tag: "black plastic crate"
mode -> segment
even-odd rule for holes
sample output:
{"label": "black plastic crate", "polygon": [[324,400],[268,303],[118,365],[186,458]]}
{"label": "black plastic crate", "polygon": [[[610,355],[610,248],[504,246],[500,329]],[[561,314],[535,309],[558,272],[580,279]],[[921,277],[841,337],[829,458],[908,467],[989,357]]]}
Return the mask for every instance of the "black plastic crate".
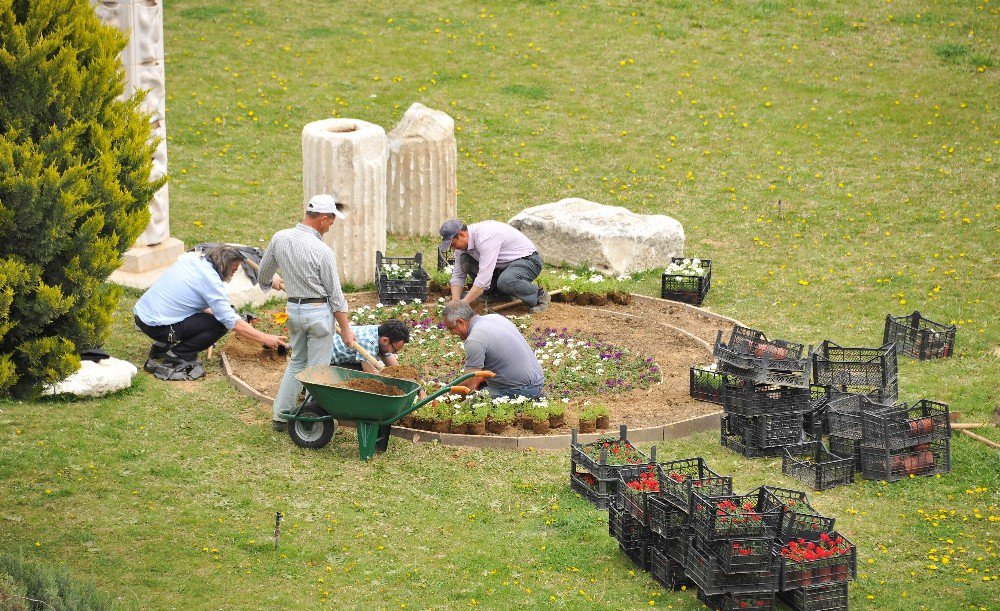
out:
{"label": "black plastic crate", "polygon": [[[722,416],[720,420],[720,444],[724,447],[747,458],[755,458],[769,456],[782,456],[784,447],[760,447],[745,439],[746,430],[740,417],[734,416]],[[729,421],[734,418],[734,422]]]}
{"label": "black plastic crate", "polygon": [[778,594],[779,598],[795,611],[847,611],[849,608],[848,583],[833,584],[792,589]]}
{"label": "black plastic crate", "polygon": [[759,384],[770,384],[808,388],[811,380],[811,360],[808,349],[804,345],[778,340],[769,340],[762,332],[737,325],[733,329],[727,344],[722,341],[723,331],[719,330],[712,354],[719,362],[721,372]]}
{"label": "black plastic crate", "polygon": [[811,504],[806,493],[801,491],[771,486],[761,486],[750,493],[760,494],[762,507],[769,510],[776,509],[781,511],[778,533],[778,540],[785,542],[795,539],[803,538],[811,541],[818,540],[822,534],[834,530],[835,518],[822,516]]}
{"label": "black plastic crate", "polygon": [[800,543],[792,540],[776,551],[780,564],[780,589],[784,591],[788,590],[847,582],[855,579],[857,575],[857,550],[853,543],[835,531],[826,534],[830,541],[840,540],[838,547],[844,550],[834,556],[806,560],[789,558],[785,555],[787,550],[814,545],[826,548],[829,544],[822,541]]}
{"label": "black plastic crate", "polygon": [[803,428],[806,433],[812,437],[818,439],[825,434],[829,434],[829,424],[827,416],[827,407],[831,396],[826,386],[810,385],[810,400],[808,408],[803,415]]}
{"label": "black plastic crate", "polygon": [[923,317],[917,310],[911,314],[897,317],[886,315],[883,339],[883,344],[894,344],[899,355],[907,356],[923,360],[949,357],[953,355],[957,327],[953,325],[946,325],[932,321]]}
{"label": "black plastic crate", "polygon": [[649,546],[649,571],[652,577],[666,588],[673,590],[679,590],[685,587],[689,587],[694,584],[686,575],[683,565],[673,559],[662,550],[660,545],[654,543]]}
{"label": "black plastic crate", "polygon": [[661,493],[657,491],[642,491],[631,488],[629,484],[638,480],[642,477],[651,477],[655,479],[659,488],[662,481],[662,475],[656,464],[647,465],[630,465],[621,467],[618,472],[616,505],[645,526],[649,525],[649,512],[648,503],[651,498]]}
{"label": "black plastic crate", "polygon": [[709,542],[699,541],[699,548],[711,551],[722,569],[728,573],[742,573],[762,571],[776,568],[776,558],[773,554],[773,539],[731,539]]}
{"label": "black plastic crate", "polygon": [[[782,448],[789,445],[796,445],[802,442],[803,426],[803,419],[801,413],[781,413],[746,418],[735,415],[729,415],[730,427],[737,427],[742,426],[744,430],[743,440],[755,448]],[[784,454],[779,451],[777,455]]]}
{"label": "black plastic crate", "polygon": [[[600,481],[617,483],[618,477],[618,472],[622,466],[648,464],[652,461],[644,454],[636,449],[627,439],[627,429],[626,425],[620,425],[618,440],[605,436],[594,442],[583,444],[577,443],[578,433],[576,429],[572,429],[571,463],[579,465],[595,476]],[[619,463],[615,452],[601,448],[606,443],[614,442],[638,462],[627,462]],[[616,485],[612,484],[613,488],[610,492],[615,492]]]}
{"label": "black plastic crate", "polygon": [[453,250],[444,251],[438,250],[437,253],[437,271],[444,271],[447,267],[455,265],[456,261]]}
{"label": "black plastic crate", "polygon": [[766,506],[764,497],[760,494],[703,496],[697,492],[692,492],[689,514],[693,531],[695,535],[705,541],[710,541],[757,538],[776,538],[781,515],[781,508]]}
{"label": "black plastic crate", "polygon": [[[661,298],[669,300],[678,301],[698,306],[702,304],[711,284],[711,260],[700,259],[701,267],[706,271],[700,276],[692,276],[677,274],[670,274],[665,270],[661,278]],[[672,257],[670,263],[682,263],[691,259]]]}
{"label": "black plastic crate", "polygon": [[711,595],[766,591],[775,592],[778,588],[778,573],[773,563],[765,564],[766,568],[755,571],[730,573],[725,570],[717,557],[709,550],[700,548],[695,538],[690,543],[684,571],[704,594]]}
{"label": "black plastic crate", "polygon": [[811,392],[809,388],[803,388],[762,384],[754,384],[737,378],[727,380],[723,386],[723,408],[726,413],[749,417],[774,414],[802,414],[808,410],[811,402]]}
{"label": "black plastic crate", "polygon": [[692,366],[690,369],[690,396],[695,399],[721,405],[723,404],[723,387],[726,381],[726,376],[721,372],[700,367]]}
{"label": "black plastic crate", "polygon": [[701,456],[658,463],[664,477],[661,483],[661,491],[666,500],[685,511],[690,507],[690,494],[693,490],[697,490],[704,495],[719,495],[732,494],[733,490],[731,477],[720,476],[708,466]]}
{"label": "black plastic crate", "polygon": [[933,441],[942,437],[951,437],[948,404],[922,399],[910,405],[905,404],[888,409],[862,419],[862,439],[864,447],[897,450]]}
{"label": "black plastic crate", "polygon": [[898,373],[896,353],[893,344],[885,345],[879,348],[859,347],[843,347],[827,339],[819,345],[813,354],[813,380],[815,384],[829,387],[841,392],[868,395],[880,402],[892,402],[898,398]]}
{"label": "black plastic crate", "polygon": [[834,391],[827,405],[827,417],[830,428],[830,434],[847,439],[863,440],[863,420],[872,415],[893,407],[892,405],[881,403],[865,395],[836,393]]}
{"label": "black plastic crate", "polygon": [[950,439],[942,438],[931,442],[924,443],[902,450],[888,450],[861,446],[862,460],[862,474],[866,479],[880,481],[896,481],[909,476],[926,476],[950,473]]}
{"label": "black plastic crate", "polygon": [[669,537],[653,536],[656,546],[668,556],[676,562],[682,565],[686,563],[690,539],[693,539],[693,529],[688,525],[678,535]]}
{"label": "black plastic crate", "polygon": [[711,610],[716,611],[737,611],[746,609],[765,610],[775,610],[775,593],[771,591],[736,593],[727,592],[719,595],[708,595],[699,590],[696,598]]}
{"label": "black plastic crate", "polygon": [[862,462],[861,461],[861,441],[831,434],[828,438],[829,448],[832,453],[844,457],[852,457],[854,461],[856,473],[861,471]]}
{"label": "black plastic crate", "polygon": [[786,447],[782,463],[782,472],[786,475],[796,478],[816,490],[824,490],[841,485],[848,485],[854,483],[855,464],[853,455],[845,457],[833,454],[825,447],[821,441],[812,441],[793,447]]}
{"label": "black plastic crate", "polygon": [[690,521],[686,511],[679,508],[668,502],[664,496],[660,494],[647,496],[646,512],[649,531],[661,537],[670,538],[684,535],[689,531]]}
{"label": "black plastic crate", "polygon": [[413,258],[403,257],[384,257],[380,250],[376,252],[376,277],[375,282],[380,302],[393,305],[416,300],[422,301],[426,300],[429,276],[422,266],[423,253],[416,253]]}
{"label": "black plastic crate", "polygon": [[609,514],[609,534],[618,541],[621,550],[639,569],[648,570],[648,540],[647,533],[642,524],[633,518],[630,514],[611,503],[608,508]]}
{"label": "black plastic crate", "polygon": [[609,504],[614,501],[615,496],[613,492],[608,492],[610,482],[598,480],[592,474],[585,472],[578,472],[571,466],[570,479],[570,483],[571,489],[577,492],[597,508],[603,510],[608,509]]}

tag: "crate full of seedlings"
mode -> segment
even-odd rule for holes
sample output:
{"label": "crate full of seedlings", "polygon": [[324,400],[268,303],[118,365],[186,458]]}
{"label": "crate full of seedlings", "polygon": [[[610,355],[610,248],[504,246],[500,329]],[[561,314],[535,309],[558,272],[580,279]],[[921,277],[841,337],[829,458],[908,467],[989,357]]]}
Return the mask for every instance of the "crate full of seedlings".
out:
{"label": "crate full of seedlings", "polygon": [[922,360],[951,357],[953,353],[957,326],[938,323],[925,318],[917,310],[910,315],[895,317],[891,315],[886,315],[883,337],[883,344],[894,344],[898,354]]}
{"label": "crate full of seedlings", "polygon": [[770,340],[760,331],[736,325],[733,329],[727,342],[723,342],[723,331],[719,330],[713,350],[713,356],[719,361],[721,372],[759,384],[770,384],[808,388],[811,380],[811,360],[808,348],[804,345],[780,340]]}
{"label": "crate full of seedlings", "polygon": [[900,450],[890,450],[878,448],[870,448],[862,444],[861,448],[862,462],[862,474],[866,479],[880,481],[897,481],[908,476],[927,476],[950,473],[950,438],[943,437],[934,441],[922,443]]}
{"label": "crate full of seedlings", "polygon": [[818,541],[810,541],[803,539],[789,541],[778,549],[778,556],[780,560],[780,587],[781,591],[849,582],[857,577],[857,555],[855,545],[834,530],[828,533],[822,533]]}
{"label": "crate full of seedlings", "polygon": [[736,593],[728,592],[717,595],[708,595],[699,590],[696,598],[711,610],[720,611],[765,610],[775,609],[775,593],[771,591]]}
{"label": "crate full of seedlings", "polygon": [[723,387],[726,381],[726,376],[717,369],[717,365],[713,364],[705,366],[691,366],[690,371],[690,395],[693,399],[723,405]]}
{"label": "crate full of seedlings", "polygon": [[776,537],[781,517],[781,508],[767,506],[765,498],[760,493],[706,496],[692,491],[689,515],[695,536],[705,542],[724,540]]}
{"label": "crate full of seedlings", "polygon": [[609,517],[609,534],[618,541],[620,550],[641,570],[648,570],[649,564],[649,540],[648,533],[640,522],[636,520],[627,512],[613,502],[608,505]]}
{"label": "crate full of seedlings", "polygon": [[892,402],[898,398],[898,376],[896,352],[892,343],[879,348],[859,347],[844,347],[825,339],[812,354],[813,383],[843,392],[868,395],[880,402]]}
{"label": "crate full of seedlings", "polygon": [[709,290],[711,282],[711,260],[692,258],[684,258],[672,257],[670,263],[663,272],[661,280],[661,298],[669,300],[678,301],[698,306],[702,304]]}
{"label": "crate full of seedlings", "polygon": [[606,509],[617,491],[618,471],[625,465],[646,465],[653,461],[633,446],[627,439],[627,426],[621,425],[618,438],[606,436],[590,443],[582,444],[578,442],[578,431],[574,428],[572,432],[570,477],[571,488],[600,509]]}
{"label": "crate full of seedlings", "polygon": [[658,463],[663,476],[661,484],[661,495],[663,499],[686,512],[690,507],[691,494],[694,490],[704,495],[718,496],[733,494],[732,478],[727,476],[721,476],[711,469],[702,457],[695,457]]}
{"label": "crate full of seedlings", "polygon": [[878,412],[862,419],[862,447],[892,450],[898,450],[950,437],[950,429],[949,408],[947,404],[926,399],[922,399],[910,405],[903,403],[898,406]]}
{"label": "crate full of seedlings", "polygon": [[416,253],[414,257],[385,257],[380,251],[376,251],[376,286],[380,302],[393,305],[416,300],[422,301],[426,300],[429,276],[422,266],[423,253]]}
{"label": "crate full of seedlings", "polygon": [[[747,565],[736,571],[727,571],[716,554],[702,544],[697,537],[690,541],[685,572],[703,593],[711,595],[767,591],[775,592],[778,588],[778,575],[775,564],[770,557],[755,565]],[[770,547],[770,540],[761,540]]]}
{"label": "crate full of seedlings", "polygon": [[723,388],[723,408],[726,413],[747,417],[778,414],[801,414],[809,410],[812,395],[810,388],[803,388],[763,384],[755,384],[738,378],[726,379]]}
{"label": "crate full of seedlings", "polygon": [[781,511],[781,517],[778,530],[778,540],[784,542],[801,538],[814,541],[818,539],[822,533],[834,530],[835,518],[822,516],[811,504],[806,493],[801,491],[771,486],[761,486],[754,491],[761,496],[761,506],[767,510],[777,509]]}
{"label": "crate full of seedlings", "polygon": [[782,463],[782,472],[786,475],[793,477],[806,484],[818,491],[828,489],[836,486],[852,484],[854,480],[855,470],[855,463],[853,455],[846,457],[833,454],[823,445],[822,441],[817,440],[801,444],[797,446],[785,448]]}
{"label": "crate full of seedlings", "polygon": [[[649,501],[661,493],[660,482],[662,477],[656,464],[646,465],[629,465],[621,467],[618,471],[618,481],[616,485],[616,506],[624,512],[629,514],[636,520],[645,527],[649,527],[650,513]],[[650,458],[655,461],[655,452]],[[669,521],[672,516],[666,516]]]}
{"label": "crate full of seedlings", "polygon": [[891,404],[881,403],[866,395],[833,393],[827,405],[827,419],[829,423],[830,435],[848,439],[859,440],[863,439],[863,421],[883,411],[894,408]]}
{"label": "crate full of seedlings", "polygon": [[837,583],[824,585],[795,588],[779,593],[780,600],[787,604],[794,611],[848,611],[849,607],[848,590],[848,583]]}

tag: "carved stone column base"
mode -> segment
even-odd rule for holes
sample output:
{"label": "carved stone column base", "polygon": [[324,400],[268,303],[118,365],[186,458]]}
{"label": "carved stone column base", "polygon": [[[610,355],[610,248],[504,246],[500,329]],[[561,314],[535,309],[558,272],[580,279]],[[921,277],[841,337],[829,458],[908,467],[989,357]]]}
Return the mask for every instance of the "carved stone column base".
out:
{"label": "carved stone column base", "polygon": [[149,288],[169,266],[173,264],[185,250],[183,242],[176,238],[170,237],[161,243],[153,246],[134,246],[124,253],[124,261],[122,266],[108,277],[110,282],[131,288],[142,289]]}

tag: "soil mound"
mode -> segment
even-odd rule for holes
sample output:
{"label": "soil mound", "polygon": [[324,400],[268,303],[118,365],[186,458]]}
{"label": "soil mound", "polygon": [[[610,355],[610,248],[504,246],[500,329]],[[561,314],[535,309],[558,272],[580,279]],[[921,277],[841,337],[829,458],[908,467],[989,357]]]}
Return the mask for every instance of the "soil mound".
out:
{"label": "soil mound", "polygon": [[382,376],[408,380],[413,381],[417,381],[419,377],[419,373],[416,367],[408,365],[396,365],[385,367],[380,373]]}
{"label": "soil mound", "polygon": [[275,350],[266,349],[260,342],[255,341],[244,338],[235,334],[226,339],[225,350],[228,356],[242,360],[249,359],[265,362],[279,362],[284,363],[286,359],[284,354],[280,354]]}
{"label": "soil mound", "polygon": [[335,386],[350,388],[356,390],[387,396],[401,396],[405,393],[398,388],[370,378],[357,378],[336,384]]}

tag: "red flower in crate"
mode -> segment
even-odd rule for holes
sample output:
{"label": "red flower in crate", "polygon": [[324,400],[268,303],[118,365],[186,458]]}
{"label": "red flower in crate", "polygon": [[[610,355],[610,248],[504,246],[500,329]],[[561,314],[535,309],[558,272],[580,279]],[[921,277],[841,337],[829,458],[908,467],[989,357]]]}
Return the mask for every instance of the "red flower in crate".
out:
{"label": "red flower in crate", "polygon": [[638,479],[626,483],[626,485],[633,490],[640,492],[660,492],[659,482],[656,476],[655,469],[652,465],[648,469],[640,471]]}
{"label": "red flower in crate", "polygon": [[822,533],[818,544],[801,538],[796,541],[791,541],[780,550],[783,557],[794,563],[809,562],[816,560],[841,556],[848,554],[854,548],[840,536],[832,537],[827,533]]}
{"label": "red flower in crate", "polygon": [[727,499],[716,504],[716,516],[720,518],[716,522],[721,525],[735,525],[759,522],[762,520],[762,516],[757,512],[754,504],[748,501],[742,506],[732,501]]}
{"label": "red flower in crate", "polygon": [[589,473],[580,473],[578,475],[579,479],[589,486],[592,487],[597,487],[598,481],[595,476]]}

